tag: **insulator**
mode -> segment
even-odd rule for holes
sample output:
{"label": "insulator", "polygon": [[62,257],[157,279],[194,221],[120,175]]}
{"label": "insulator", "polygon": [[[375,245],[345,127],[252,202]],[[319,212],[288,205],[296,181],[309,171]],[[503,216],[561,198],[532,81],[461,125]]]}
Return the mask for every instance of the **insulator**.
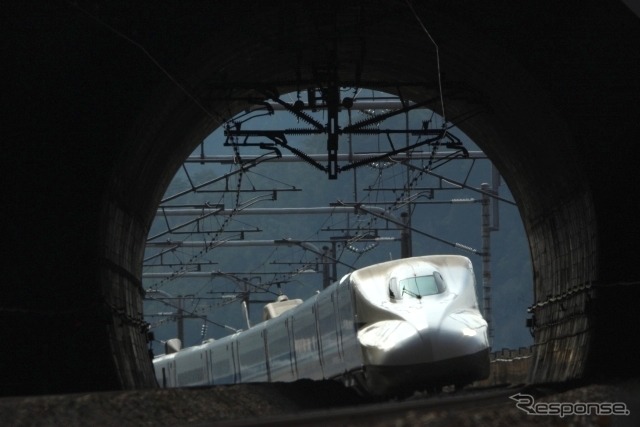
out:
{"label": "insulator", "polygon": [[378,242],[373,242],[362,248],[357,248],[350,243],[345,246],[346,249],[354,253],[358,254],[362,254],[368,252],[372,250],[378,246]]}
{"label": "insulator", "polygon": [[379,128],[375,127],[367,126],[359,128],[353,129],[352,126],[347,126],[343,131],[343,133],[348,134],[370,135],[373,134],[373,135],[382,133]]}
{"label": "insulator", "polygon": [[313,166],[325,172],[326,172],[327,169],[316,161],[310,157],[305,153],[295,148],[288,145],[284,145],[282,146],[286,148],[306,162],[312,166]]}
{"label": "insulator", "polygon": [[472,253],[477,253],[477,250],[465,245],[459,243],[455,243],[455,247],[468,251]]}
{"label": "insulator", "polygon": [[289,128],[283,132],[287,135],[302,135],[317,134],[321,132],[316,129],[304,128]]}
{"label": "insulator", "polygon": [[391,162],[386,162],[374,161],[369,163],[368,162],[367,166],[379,170],[381,170],[394,166],[395,163]]}
{"label": "insulator", "polygon": [[354,128],[367,127],[367,126],[379,123],[385,120],[395,114],[395,111],[392,111],[377,115],[372,115],[372,116],[354,123],[347,128]]}
{"label": "insulator", "polygon": [[297,117],[317,128],[323,128],[323,125],[321,124],[312,117],[302,111],[294,110],[296,109],[291,108],[290,111],[294,113],[296,117]]}
{"label": "insulator", "polygon": [[348,170],[367,165],[373,164],[380,161],[380,156],[375,156],[377,157],[371,157],[359,160],[355,162],[353,162],[344,166],[339,170],[344,171]]}

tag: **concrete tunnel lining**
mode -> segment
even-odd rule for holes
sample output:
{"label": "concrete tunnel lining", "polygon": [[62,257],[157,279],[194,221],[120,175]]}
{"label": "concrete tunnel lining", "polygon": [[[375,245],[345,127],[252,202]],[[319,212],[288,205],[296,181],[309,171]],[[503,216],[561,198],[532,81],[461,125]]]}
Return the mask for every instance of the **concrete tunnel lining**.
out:
{"label": "concrete tunnel lining", "polygon": [[[79,380],[53,375],[25,386],[25,392],[151,387],[155,384],[146,350],[142,314],[141,264],[146,234],[161,195],[182,162],[198,143],[224,120],[245,107],[242,102],[226,102],[229,92],[239,99],[254,92],[225,83],[212,90],[212,83],[239,82],[269,83],[295,80],[297,67],[309,81],[311,69],[325,59],[321,53],[329,39],[317,35],[339,34],[337,56],[340,77],[350,81],[355,71],[354,59],[364,50],[361,79],[365,81],[436,81],[435,52],[404,2],[395,2],[390,14],[388,2],[370,2],[363,8],[346,7],[335,28],[319,26],[337,4],[325,9],[311,2],[281,1],[279,7],[251,4],[251,14],[246,1],[223,9],[186,3],[163,37],[152,37],[176,10],[158,5],[148,23],[132,22],[123,16],[123,4],[96,14],[115,28],[138,35],[145,52],[77,11],[49,10],[70,26],[68,42],[77,31],[90,36],[88,40],[73,40],[72,45],[88,52],[99,65],[86,65],[80,53],[60,72],[86,67],[85,84],[64,80],[75,92],[67,98],[76,100],[94,96],[105,103],[103,112],[72,112],[88,123],[75,126],[82,131],[65,142],[79,148],[95,122],[102,135],[92,144],[107,165],[87,173],[92,183],[79,194],[98,193],[91,199],[94,207],[81,226],[96,243],[84,243],[86,254],[76,255],[76,261],[83,263],[79,279],[96,283],[80,300],[92,302],[85,311],[74,313],[86,323],[75,336],[63,338],[78,354],[70,364],[63,349],[53,360],[64,365],[65,373],[83,372]],[[536,320],[542,326],[537,336],[531,382],[561,381],[586,377],[608,357],[594,350],[590,305],[596,290],[585,286],[602,280],[605,273],[612,281],[638,277],[633,271],[613,271],[602,261],[612,259],[611,231],[619,239],[618,227],[606,224],[602,212],[610,198],[594,176],[592,155],[601,153],[596,126],[592,123],[586,95],[580,93],[574,103],[561,99],[598,72],[575,78],[565,71],[553,76],[554,63],[578,44],[567,38],[557,54],[542,49],[554,43],[553,34],[536,40],[560,18],[546,16],[527,38],[504,21],[510,12],[476,4],[463,14],[455,2],[435,12],[420,4],[415,9],[439,41],[445,90],[459,82],[479,93],[487,111],[459,125],[491,158],[504,176],[519,206],[531,247],[536,302]],[[625,35],[638,33],[638,26],[621,6],[610,18],[591,30],[604,34],[613,19],[627,22]],[[574,32],[602,11],[595,5],[581,9],[564,6],[575,15]],[[466,112],[476,99],[445,99],[448,118]],[[403,90],[402,96],[417,100],[438,94],[432,88]],[[568,313],[547,300],[548,296],[565,295],[571,289],[580,289],[565,298],[571,308]],[[529,11],[523,6],[512,6],[515,14],[537,19],[542,5]],[[600,101],[612,106],[621,95],[605,91],[611,84],[600,91]],[[586,60],[579,52],[563,64],[577,71]],[[203,12],[214,14],[234,15],[233,21],[216,18],[211,28]],[[613,136],[638,133],[638,123],[611,132]],[[86,155],[87,169],[100,162],[89,151]],[[113,94],[99,85],[108,82],[122,91]],[[622,219],[631,218],[631,207],[621,206]],[[614,68],[622,76],[633,76],[632,69]],[[623,166],[632,159],[617,156],[604,162],[622,161]],[[127,66],[109,63],[108,57],[119,57]],[[595,333],[596,339],[610,346],[613,341]],[[59,327],[75,324],[73,319],[61,319]],[[531,47],[530,58],[521,53],[522,46]],[[152,52],[162,71],[145,54]],[[69,236],[70,242],[78,242],[85,236]],[[350,19],[359,12],[357,29]],[[296,88],[282,84],[281,93]],[[88,372],[87,366],[99,366],[99,371]],[[65,55],[72,49],[55,46]],[[595,52],[594,67],[603,52]],[[590,147],[586,153],[578,152],[583,145]],[[564,28],[555,35],[572,34]],[[60,135],[71,125],[60,125]],[[82,348],[82,339],[93,348]],[[189,21],[190,30],[179,26]],[[635,288],[624,288],[633,295]]]}

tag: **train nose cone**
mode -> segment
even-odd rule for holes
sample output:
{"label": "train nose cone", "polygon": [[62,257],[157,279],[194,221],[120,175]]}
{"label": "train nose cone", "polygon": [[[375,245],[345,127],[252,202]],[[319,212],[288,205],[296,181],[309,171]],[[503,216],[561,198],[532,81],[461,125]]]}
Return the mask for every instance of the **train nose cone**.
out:
{"label": "train nose cone", "polygon": [[436,332],[432,331],[434,335],[434,342],[438,343],[433,349],[433,354],[434,360],[440,360],[453,358],[475,353],[483,350],[488,347],[488,343],[486,335],[486,322],[479,316],[463,316],[451,315],[443,320]]}
{"label": "train nose cone", "polygon": [[387,320],[367,326],[358,332],[358,341],[362,347],[365,363],[372,365],[408,365],[418,363],[424,363],[432,358],[431,340],[428,333],[419,331],[413,326],[405,321],[397,320]]}

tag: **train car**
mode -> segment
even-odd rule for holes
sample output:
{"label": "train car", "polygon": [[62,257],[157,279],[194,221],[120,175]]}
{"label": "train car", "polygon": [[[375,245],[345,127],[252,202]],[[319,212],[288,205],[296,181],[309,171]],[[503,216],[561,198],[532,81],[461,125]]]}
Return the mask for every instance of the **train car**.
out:
{"label": "train car", "polygon": [[156,357],[153,362],[158,383],[164,387],[178,387],[255,382],[336,379],[366,395],[384,396],[453,384],[460,386],[487,377],[489,373],[489,345],[487,337],[487,324],[478,309],[472,263],[467,257],[455,255],[432,255],[384,262],[354,271],[308,300],[277,301],[265,307],[265,320],[249,329],[224,338]]}

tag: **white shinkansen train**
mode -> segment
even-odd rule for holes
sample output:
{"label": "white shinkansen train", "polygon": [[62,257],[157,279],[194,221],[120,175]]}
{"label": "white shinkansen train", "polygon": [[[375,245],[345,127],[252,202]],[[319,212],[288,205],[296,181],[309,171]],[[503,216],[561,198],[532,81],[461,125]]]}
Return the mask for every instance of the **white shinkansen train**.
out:
{"label": "white shinkansen train", "polygon": [[488,377],[489,371],[489,345],[487,337],[487,324],[478,309],[472,265],[468,258],[455,255],[433,255],[390,261],[356,270],[306,301],[286,300],[265,305],[265,321],[246,330],[224,338],[156,357],[153,362],[157,380],[162,387],[182,387],[254,382],[288,382],[300,379],[336,379],[366,395],[382,396],[453,384],[460,386]]}

